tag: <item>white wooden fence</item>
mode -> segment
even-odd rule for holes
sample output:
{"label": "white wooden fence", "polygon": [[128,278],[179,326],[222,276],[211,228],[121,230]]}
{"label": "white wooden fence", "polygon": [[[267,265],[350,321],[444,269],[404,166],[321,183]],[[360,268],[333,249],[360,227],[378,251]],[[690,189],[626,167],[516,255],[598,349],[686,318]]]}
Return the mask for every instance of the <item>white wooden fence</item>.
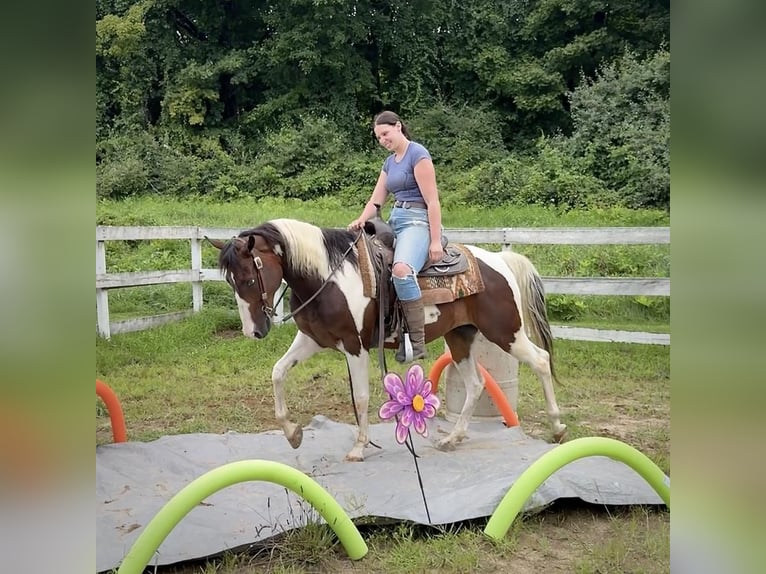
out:
{"label": "white wooden fence", "polygon": [[[96,226],[96,280],[97,334],[107,339],[113,334],[141,330],[183,318],[201,309],[203,304],[203,282],[224,280],[217,269],[202,268],[202,245],[205,236],[218,239],[227,239],[238,234],[242,229],[187,226],[158,226],[140,227],[118,226]],[[670,229],[666,227],[612,227],[608,228],[507,228],[485,229],[449,229],[445,231],[451,241],[469,244],[501,244],[504,249],[511,249],[514,244],[556,244],[577,245],[630,244],[670,244]],[[157,239],[189,240],[191,244],[191,269],[171,271],[148,271],[124,273],[107,273],[106,242],[122,240],[153,240]],[[189,281],[192,286],[192,310],[113,322],[109,318],[108,295],[109,289]],[[543,277],[546,293],[586,295],[633,295],[670,296],[670,278],[589,278]],[[592,329],[552,325],[553,337],[576,340],[638,343],[670,345],[670,334]],[[284,306],[275,310],[277,323],[284,314]]]}

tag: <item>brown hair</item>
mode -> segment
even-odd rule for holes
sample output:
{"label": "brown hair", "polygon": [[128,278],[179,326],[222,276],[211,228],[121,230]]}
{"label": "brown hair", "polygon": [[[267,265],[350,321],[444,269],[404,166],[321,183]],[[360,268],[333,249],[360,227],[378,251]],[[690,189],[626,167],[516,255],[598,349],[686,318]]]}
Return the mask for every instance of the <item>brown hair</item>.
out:
{"label": "brown hair", "polygon": [[391,111],[383,111],[376,115],[374,121],[374,125],[381,125],[385,124],[394,126],[398,121],[401,125],[402,129],[402,133],[406,138],[411,139],[408,128],[397,114]]}

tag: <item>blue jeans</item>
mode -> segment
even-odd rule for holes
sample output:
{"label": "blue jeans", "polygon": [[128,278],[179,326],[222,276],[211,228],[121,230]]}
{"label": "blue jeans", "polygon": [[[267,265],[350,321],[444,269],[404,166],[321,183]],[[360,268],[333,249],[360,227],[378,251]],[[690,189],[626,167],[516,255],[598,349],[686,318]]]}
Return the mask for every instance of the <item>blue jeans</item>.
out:
{"label": "blue jeans", "polygon": [[403,278],[392,276],[393,282],[398,298],[403,301],[410,301],[419,299],[422,295],[415,275],[424,267],[428,259],[430,243],[430,234],[427,209],[413,208],[395,208],[390,212],[389,223],[395,232],[396,238],[394,257],[394,264],[400,262],[409,266],[414,271]]}

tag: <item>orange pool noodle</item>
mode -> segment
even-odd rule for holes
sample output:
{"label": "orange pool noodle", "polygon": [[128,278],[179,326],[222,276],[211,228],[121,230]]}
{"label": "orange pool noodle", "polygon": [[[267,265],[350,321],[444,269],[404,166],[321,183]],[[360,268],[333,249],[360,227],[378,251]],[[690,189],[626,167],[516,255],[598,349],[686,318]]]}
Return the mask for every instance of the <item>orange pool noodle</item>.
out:
{"label": "orange pool noodle", "polygon": [[105,404],[110,416],[114,442],[117,443],[127,441],[127,435],[123,412],[118,398],[111,388],[105,383],[100,380],[96,379],[96,392]]}
{"label": "orange pool noodle", "polygon": [[[518,418],[499,386],[490,374],[483,366],[479,364],[479,371],[483,378],[486,391],[495,404],[504,419],[506,426],[510,427],[519,426]],[[436,393],[438,389],[438,381],[444,368],[452,362],[451,353],[444,352],[434,363],[429,372],[428,378],[432,383],[432,392]]]}

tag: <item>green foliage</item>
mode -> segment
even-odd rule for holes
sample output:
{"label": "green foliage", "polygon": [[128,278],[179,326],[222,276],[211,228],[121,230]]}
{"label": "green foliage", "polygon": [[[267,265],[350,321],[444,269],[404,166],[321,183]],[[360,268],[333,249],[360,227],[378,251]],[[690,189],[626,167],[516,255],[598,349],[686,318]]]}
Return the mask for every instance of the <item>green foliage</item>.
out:
{"label": "green foliage", "polygon": [[583,161],[588,171],[600,179],[617,194],[622,204],[632,207],[668,207],[670,196],[670,53],[665,50],[659,50],[649,58],[641,59],[629,51],[618,60],[605,65],[594,80],[585,80],[570,96],[575,128],[571,138],[555,140],[552,145],[562,148]]}
{"label": "green foliage", "polygon": [[180,125],[198,126],[207,125],[218,126],[224,118],[225,112],[223,102],[221,102],[220,77],[236,77],[239,72],[247,66],[247,57],[244,51],[232,50],[213,62],[190,62],[174,76],[168,87],[163,104],[168,113],[169,120],[177,120]]}
{"label": "green foliage", "polygon": [[396,109],[413,128],[414,137],[428,146],[437,166],[437,179],[449,204],[487,206],[533,204],[562,206],[668,206],[669,160],[668,52],[661,46],[669,32],[669,10],[665,3],[628,0],[616,6],[590,0],[541,0],[534,2],[479,0],[470,3],[396,2],[350,5],[339,1],[289,0],[277,3],[179,2],[172,0],[97,2],[96,57],[97,198],[123,198],[146,193],[175,196],[206,195],[221,201],[270,196],[307,199],[333,195],[361,204],[375,183],[382,155],[370,136],[370,119],[382,108]]}
{"label": "green foliage", "polygon": [[456,107],[446,103],[440,103],[415,115],[407,122],[411,130],[413,139],[425,145],[429,150],[437,166],[446,165],[455,170],[469,169],[483,162],[490,162],[502,158],[507,152],[504,145],[500,128],[501,119],[498,113],[486,107]]}
{"label": "green foliage", "polygon": [[579,318],[585,313],[587,307],[582,298],[569,295],[559,295],[555,294],[547,297],[546,302],[550,320],[569,322]]}
{"label": "green foliage", "polygon": [[491,207],[495,207],[505,204],[533,204],[545,206],[559,206],[569,208],[615,204],[606,199],[609,195],[603,183],[583,170],[581,163],[574,158],[540,141],[537,155],[524,158],[512,155],[494,162],[485,162],[466,172],[457,175],[449,182],[455,189],[459,189],[459,199],[465,203]]}
{"label": "green foliage", "polygon": [[347,139],[332,121],[322,118],[305,116],[298,126],[288,125],[267,136],[252,165],[253,189],[252,193],[256,196],[288,197],[306,200],[328,195],[335,195],[347,189],[346,196],[353,196],[353,190],[363,189],[365,195],[369,196],[380,168],[372,165],[362,157],[351,153]]}
{"label": "green foliage", "polygon": [[144,132],[134,136],[118,135],[102,140],[97,147],[96,182],[96,194],[98,198],[120,199],[149,192],[177,197],[193,195],[208,195],[219,200],[229,200],[249,195],[255,184],[254,175],[245,162],[249,155],[235,137],[217,137],[213,134],[196,137],[158,137],[152,132]]}

